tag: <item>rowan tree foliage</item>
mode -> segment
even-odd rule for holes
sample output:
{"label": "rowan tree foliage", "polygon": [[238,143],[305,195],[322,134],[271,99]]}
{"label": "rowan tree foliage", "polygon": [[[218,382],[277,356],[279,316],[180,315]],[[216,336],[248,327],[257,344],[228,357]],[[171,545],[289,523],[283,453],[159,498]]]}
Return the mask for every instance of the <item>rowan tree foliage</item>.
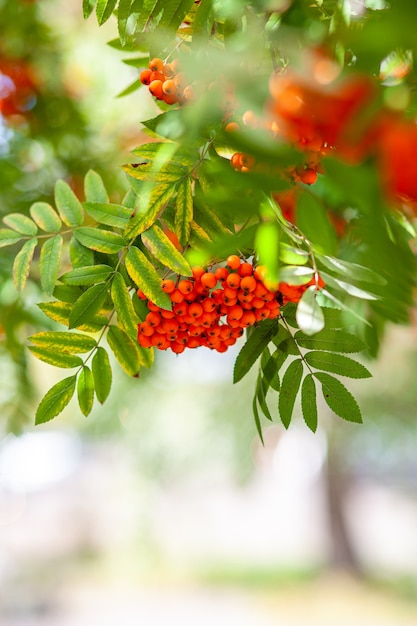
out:
{"label": "rowan tree foliage", "polygon": [[[93,169],[85,175],[83,193],[75,192],[67,180],[56,181],[53,202],[35,201],[26,215],[16,211],[4,216],[0,246],[14,246],[13,282],[17,291],[23,293],[31,268],[35,265],[46,300],[37,304],[42,312],[61,327],[29,336],[29,350],[42,361],[72,371],[48,391],[37,408],[36,424],[55,418],[76,394],[81,411],[88,416],[95,400],[103,404],[111,391],[112,377],[109,350],[126,373],[134,377],[153,364],[155,351],[173,350],[180,360],[183,351],[198,348],[224,351],[245,335],[233,372],[234,382],[239,382],[253,366],[259,370],[252,404],[257,428],[262,439],[262,420],[278,417],[289,427],[298,395],[306,425],[314,431],[318,422],[317,393],[337,416],[353,422],[362,422],[361,411],[344,380],[371,376],[367,368],[352,355],[376,357],[386,322],[408,323],[416,279],[415,240],[415,209],[417,201],[414,47],[416,21],[411,0],[350,2],[346,0],[254,0],[248,3],[208,0],[84,0],[82,7],[85,19],[117,20],[119,38],[109,43],[138,74],[125,93],[149,89],[161,112],[150,120],[140,120],[149,139],[126,156],[127,191],[122,202],[111,202],[103,178]],[[11,94],[0,101],[6,123]],[[17,94],[20,88],[17,79],[9,75]]]}

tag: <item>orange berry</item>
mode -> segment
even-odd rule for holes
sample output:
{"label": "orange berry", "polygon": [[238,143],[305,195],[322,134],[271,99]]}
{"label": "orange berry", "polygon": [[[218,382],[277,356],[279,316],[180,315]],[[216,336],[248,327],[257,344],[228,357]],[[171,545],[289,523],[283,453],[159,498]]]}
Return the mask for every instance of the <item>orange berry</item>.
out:
{"label": "orange berry", "polygon": [[189,315],[194,319],[200,317],[203,313],[204,312],[203,308],[201,304],[195,302],[195,303],[190,304],[188,311]]}
{"label": "orange berry", "polygon": [[227,268],[225,267],[218,267],[215,271],[215,275],[218,281],[222,282],[228,278],[229,272]]}
{"label": "orange berry", "polygon": [[230,308],[228,316],[231,320],[240,320],[242,317],[244,312],[243,311],[242,307],[238,305],[235,305],[231,307]]}
{"label": "orange berry", "polygon": [[232,289],[236,289],[239,287],[241,280],[240,276],[237,274],[233,273],[229,274],[226,280],[226,285]]}
{"label": "orange berry", "polygon": [[228,132],[237,132],[239,129],[239,125],[235,122],[229,122],[225,127],[225,131]]}
{"label": "orange berry", "polygon": [[164,69],[164,64],[163,60],[157,57],[149,61],[149,69],[152,71],[156,72],[160,72],[162,73]]}
{"label": "orange berry", "polygon": [[170,347],[171,347],[172,352],[179,354],[185,351],[185,345],[182,344],[177,342],[173,342]]}
{"label": "orange berry", "polygon": [[306,184],[311,185],[315,183],[317,181],[318,177],[317,171],[314,169],[309,168],[302,172],[300,176],[302,182]]}
{"label": "orange berry", "polygon": [[187,85],[183,90],[183,98],[188,101],[192,100],[194,98],[195,94],[193,87],[191,85]]}
{"label": "orange berry", "polygon": [[205,272],[201,277],[200,279],[203,286],[209,288],[213,288],[217,284],[217,280],[215,276],[216,275],[211,272]]}
{"label": "orange berry", "polygon": [[163,99],[162,81],[160,80],[156,80],[151,82],[149,86],[149,90],[152,95],[158,99]]}
{"label": "orange berry", "polygon": [[211,312],[215,310],[217,305],[213,298],[208,297],[203,300],[201,304],[204,311],[205,312]]}
{"label": "orange berry", "polygon": [[162,86],[164,94],[168,95],[172,95],[176,93],[176,84],[174,80],[170,79],[163,81],[163,86]]}
{"label": "orange berry", "polygon": [[170,295],[170,298],[173,303],[180,303],[184,301],[184,296],[179,289],[176,288]]}
{"label": "orange berry", "polygon": [[138,341],[141,346],[145,348],[149,348],[152,347],[151,338],[144,335],[140,335],[139,337],[138,335]]}
{"label": "orange berry", "polygon": [[240,288],[240,289],[247,293],[249,293],[255,291],[257,284],[256,279],[252,276],[245,276],[241,279]]}
{"label": "orange berry", "polygon": [[185,316],[188,312],[188,307],[187,303],[183,302],[179,302],[181,303],[176,303],[173,308],[173,310],[176,316],[179,317]]}
{"label": "orange berry", "polygon": [[240,323],[241,327],[245,328],[252,325],[256,322],[256,318],[255,314],[251,311],[245,311],[243,314],[241,320],[240,318]]}
{"label": "orange berry", "polygon": [[173,68],[173,64],[171,63],[166,63],[163,68],[163,72],[167,77],[172,78],[175,74],[176,73]]}
{"label": "orange berry", "polygon": [[164,93],[162,99],[166,104],[170,105],[174,104],[178,102],[178,99],[176,95],[174,94],[169,94],[171,95],[165,94]]}
{"label": "orange berry", "polygon": [[173,311],[165,310],[161,310],[160,313],[162,318],[165,319],[172,319],[175,317],[175,313]]}
{"label": "orange berry", "polygon": [[238,273],[240,277],[252,276],[253,272],[253,266],[251,263],[245,262],[241,263],[240,267],[238,269]]}
{"label": "orange berry", "polygon": [[155,71],[151,73],[150,78],[150,83],[151,83],[156,80],[158,80],[162,81],[162,84],[165,80],[165,76],[161,73]]}
{"label": "orange berry", "polygon": [[160,312],[160,309],[156,304],[149,300],[148,303],[148,308],[150,311],[159,312]]}
{"label": "orange berry", "polygon": [[155,327],[159,325],[161,321],[161,316],[159,313],[153,312],[149,312],[151,313],[148,313],[145,320],[151,327]]}
{"label": "orange berry", "polygon": [[169,294],[173,292],[175,289],[175,284],[173,280],[169,279],[166,279],[162,281],[162,283],[161,287],[164,292]]}
{"label": "orange berry", "polygon": [[187,347],[192,349],[200,346],[200,342],[197,338],[193,337],[190,337],[187,342]]}
{"label": "orange berry", "polygon": [[240,170],[242,166],[241,159],[242,154],[240,153],[234,153],[231,158],[230,161],[231,164],[234,169],[239,170]]}
{"label": "orange berry", "polygon": [[193,284],[190,280],[186,280],[184,279],[179,282],[178,286],[178,290],[184,295],[189,294],[193,291]]}
{"label": "orange berry", "polygon": [[143,300],[147,300],[147,298],[143,291],[139,289],[137,291],[137,295],[139,299]]}
{"label": "orange berry", "polygon": [[186,88],[187,84],[186,79],[184,73],[178,73],[175,77],[174,79],[176,87],[177,90],[181,92]]}
{"label": "orange berry", "polygon": [[140,323],[138,329],[138,334],[140,334],[149,337],[153,335],[154,334],[154,330],[149,324],[147,321]]}
{"label": "orange berry", "polygon": [[202,275],[205,273],[205,269],[199,266],[196,266],[192,268],[192,273],[195,280],[200,280]]}
{"label": "orange berry", "polygon": [[239,268],[240,264],[240,258],[236,255],[231,255],[227,258],[226,262],[227,266],[231,269],[233,270],[237,270]]}
{"label": "orange berry", "polygon": [[152,72],[150,69],[146,69],[142,71],[139,76],[140,82],[145,85],[149,85],[151,81],[151,78]]}

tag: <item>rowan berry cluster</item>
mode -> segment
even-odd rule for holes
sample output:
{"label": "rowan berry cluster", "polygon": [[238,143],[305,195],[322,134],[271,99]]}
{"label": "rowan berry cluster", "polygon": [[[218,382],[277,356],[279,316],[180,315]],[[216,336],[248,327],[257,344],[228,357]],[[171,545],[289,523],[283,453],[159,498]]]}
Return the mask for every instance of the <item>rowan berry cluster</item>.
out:
{"label": "rowan berry cluster", "polygon": [[156,99],[164,102],[170,105],[178,103],[182,104],[188,102],[193,97],[193,90],[192,86],[187,84],[184,74],[178,71],[178,60],[175,60],[170,63],[165,63],[161,58],[153,58],[148,65],[148,69],[144,69],[140,74],[140,82],[148,87],[150,92]]}
{"label": "rowan berry cluster", "polygon": [[[225,352],[243,333],[244,329],[266,319],[276,319],[280,314],[280,308],[288,302],[298,302],[306,289],[313,281],[305,285],[291,285],[281,282],[276,290],[267,287],[265,283],[265,270],[262,266],[254,267],[252,263],[242,260],[236,255],[230,255],[226,261],[226,265],[210,271],[198,266],[192,269],[192,278],[165,279],[162,283],[162,290],[169,295],[172,303],[172,311],[163,309],[146,298],[142,291],[138,291],[139,298],[146,300],[149,311],[144,321],[138,325],[138,342],[143,347],[155,347],[161,350],[171,349],[175,353],[182,353],[186,347],[193,348],[204,346],[219,352]],[[325,284],[319,280],[318,288]]]}

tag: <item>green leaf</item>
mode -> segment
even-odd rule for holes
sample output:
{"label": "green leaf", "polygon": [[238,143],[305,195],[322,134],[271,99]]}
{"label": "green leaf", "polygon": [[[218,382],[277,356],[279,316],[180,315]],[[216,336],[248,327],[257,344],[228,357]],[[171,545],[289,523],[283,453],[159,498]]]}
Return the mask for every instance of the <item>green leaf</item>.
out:
{"label": "green leaf", "polygon": [[57,235],[47,240],[46,240],[42,247],[40,255],[39,266],[40,276],[42,289],[49,295],[51,295],[54,289],[56,283],[60,265],[63,243],[63,239],[61,235]]}
{"label": "green leaf", "polygon": [[[52,295],[58,300],[64,303],[74,303],[78,298],[81,295],[82,291],[79,287],[74,286],[64,285],[59,284],[55,287]],[[44,304],[57,304],[55,303],[41,303]]]}
{"label": "green leaf", "polygon": [[96,10],[96,14],[99,26],[103,25],[110,17],[117,4],[117,0],[97,0]]}
{"label": "green leaf", "polygon": [[35,356],[40,360],[56,367],[65,368],[72,368],[81,366],[83,363],[81,357],[75,355],[53,351],[47,348],[42,348],[35,346],[28,346],[28,348],[32,353]]}
{"label": "green leaf", "polygon": [[193,219],[193,206],[192,185],[191,178],[188,177],[178,185],[175,209],[175,232],[181,245],[185,246],[188,242],[190,238],[191,226]]}
{"label": "green leaf", "polygon": [[368,369],[361,364],[351,358],[330,352],[318,351],[312,351],[306,353],[304,358],[310,366],[318,369],[344,376],[354,378],[368,378],[372,376]]}
{"label": "green leaf", "polygon": [[264,445],[263,435],[259,413],[257,405],[257,397],[256,393],[255,393],[252,404],[252,406],[254,417],[256,428],[260,439],[263,445]]}
{"label": "green leaf", "polygon": [[35,423],[36,425],[47,422],[59,414],[68,405],[74,394],[76,382],[76,375],[73,375],[64,379],[57,383],[45,394],[38,407],[36,412]]}
{"label": "green leaf", "polygon": [[162,291],[161,287],[162,283],[162,279],[153,266],[141,251],[135,247],[131,247],[128,252],[125,259],[126,267],[130,277],[149,299],[161,308],[168,310],[172,310],[172,304],[168,295]]}
{"label": "green leaf", "polygon": [[156,224],[142,234],[142,240],[152,255],[164,265],[176,273],[185,276],[192,276],[192,271],[190,265],[169,239],[165,233]]}
{"label": "green leaf", "polygon": [[21,240],[22,236],[14,230],[8,229],[0,229],[0,248],[9,246],[13,245]]}
{"label": "green leaf", "polygon": [[262,411],[265,416],[268,420],[272,421],[272,417],[267,404],[266,399],[267,392],[269,387],[263,378],[261,371],[258,376],[257,384],[255,393],[256,393],[257,400]]}
{"label": "green leaf", "polygon": [[306,289],[299,302],[296,311],[296,318],[299,328],[307,335],[312,335],[322,330],[325,325],[325,321],[323,312],[316,300],[317,291],[315,286],[311,286]]}
{"label": "green leaf", "polygon": [[334,272],[345,276],[351,279],[353,278],[357,281],[362,281],[380,285],[387,285],[387,280],[369,268],[362,266],[358,264],[332,257],[318,255],[316,259],[330,270]]}
{"label": "green leaf", "polygon": [[83,205],[88,215],[89,215],[99,223],[118,228],[125,229],[132,216],[132,210],[121,205],[97,202],[85,202]]}
{"label": "green leaf", "polygon": [[68,184],[62,180],[58,180],[55,185],[55,203],[60,216],[62,220],[67,226],[72,227],[80,226],[83,222],[83,210],[81,204]]}
{"label": "green leaf", "polygon": [[351,422],[362,423],[362,416],[358,405],[355,399],[352,395],[340,381],[327,373],[319,372],[314,374],[314,377],[321,383],[322,387],[323,396],[326,402],[332,411],[341,418]]}
{"label": "green leaf", "polygon": [[141,367],[142,366],[143,366],[147,368],[151,368],[153,366],[154,362],[154,357],[155,351],[153,347],[148,348],[144,348],[138,344],[138,348],[140,357],[139,359]]}
{"label": "green leaf", "polygon": [[280,245],[279,236],[279,228],[277,222],[266,221],[260,223],[256,231],[255,242],[255,248],[259,260],[259,264],[265,266],[267,279],[274,283],[278,283],[282,276],[279,273],[279,249]]}
{"label": "green leaf", "polygon": [[156,186],[150,193],[149,196],[144,202],[144,209],[131,218],[124,232],[124,236],[131,240],[135,238],[140,234],[151,227],[155,222],[160,214],[163,210],[173,194],[175,190],[175,184],[164,184]]}
{"label": "green leaf", "polygon": [[300,285],[308,283],[312,279],[314,275],[314,270],[311,268],[303,266],[285,266],[280,268],[279,275],[279,281],[292,285]]}
{"label": "green leaf", "polygon": [[264,349],[276,334],[278,330],[278,323],[274,320],[265,320],[255,328],[240,351],[235,362],[233,376],[233,382],[236,383],[242,379],[248,372],[261,354]]}
{"label": "green leaf", "polygon": [[28,338],[32,344],[40,348],[48,349],[52,352],[60,352],[68,354],[76,354],[88,352],[95,348],[97,343],[94,339],[86,335],[79,333],[59,331],[49,331],[45,332],[41,332],[31,336]]}
{"label": "green leaf", "polygon": [[117,327],[118,326],[111,325],[108,330],[107,337],[108,344],[117,360],[124,371],[131,376],[137,376],[140,368],[140,355],[137,344],[122,330]]}
{"label": "green leaf", "polygon": [[116,98],[121,98],[130,94],[138,90],[142,85],[140,81],[136,79],[130,84],[124,89],[116,95]]}
{"label": "green leaf", "polygon": [[88,416],[92,409],[94,400],[94,378],[92,372],[88,366],[84,365],[78,377],[77,390],[78,401],[81,411],[83,415]]}
{"label": "green leaf", "polygon": [[335,231],[330,222],[326,211],[324,207],[318,199],[310,192],[299,193],[296,212],[297,218],[297,226],[307,239],[314,243],[318,249],[327,254],[332,254],[336,252],[338,243]]}
{"label": "green leaf", "polygon": [[350,283],[345,282],[330,275],[325,272],[320,272],[321,276],[328,286],[332,286],[337,289],[345,292],[352,296],[360,299],[369,300],[376,300],[380,299],[380,296],[371,292],[367,290],[366,291]]}
{"label": "green leaf", "polygon": [[70,260],[73,268],[82,268],[94,264],[94,251],[82,245],[73,235],[70,240],[69,247]]}
{"label": "green leaf", "polygon": [[86,175],[84,179],[84,190],[86,202],[91,203],[108,203],[109,199],[104,183],[101,177],[98,173],[93,170],[89,170]]}
{"label": "green leaf", "polygon": [[13,282],[16,289],[19,293],[24,289],[29,273],[34,251],[38,242],[36,237],[25,242],[21,249],[14,259],[12,272]]}
{"label": "green leaf", "polygon": [[301,331],[296,332],[294,337],[300,347],[315,350],[323,350],[337,352],[350,353],[359,352],[365,349],[365,344],[357,337],[341,329],[330,329],[326,328],[313,336],[306,335]]}
{"label": "green leaf", "polygon": [[83,5],[82,3],[83,9],[83,16],[85,20],[89,17],[93,10],[96,2],[96,0],[83,0]]}
{"label": "green leaf", "polygon": [[100,283],[92,286],[80,296],[74,305],[69,317],[69,328],[74,328],[82,324],[90,321],[101,309],[106,299],[108,290],[106,283]]}
{"label": "green leaf", "polygon": [[25,215],[18,213],[11,213],[3,217],[3,221],[5,225],[23,235],[31,237],[35,237],[38,233],[38,229],[34,221]]}
{"label": "green leaf", "polygon": [[116,273],[114,277],[111,288],[111,295],[117,315],[117,320],[118,324],[131,338],[136,339],[138,330],[138,319],[134,309],[130,295],[124,279],[120,273]]}
{"label": "green leaf", "polygon": [[301,402],[303,418],[307,426],[314,432],[317,430],[318,417],[317,412],[316,389],[314,379],[312,375],[308,374],[304,379],[301,390]]}
{"label": "green leaf", "polygon": [[111,266],[103,264],[98,265],[94,265],[77,268],[66,273],[61,276],[60,279],[64,284],[73,285],[86,286],[105,281],[107,277],[115,271]]}
{"label": "green leaf", "polygon": [[124,44],[128,36],[134,32],[138,18],[140,6],[138,4],[137,0],[120,0],[119,2],[117,14],[119,36],[122,45]]}
{"label": "green leaf", "polygon": [[280,390],[278,398],[278,407],[281,420],[286,429],[288,428],[291,421],[293,411],[296,397],[297,396],[301,381],[303,372],[303,367],[301,359],[296,359],[289,365],[283,376]]}
{"label": "green leaf", "polygon": [[284,243],[280,243],[279,257],[282,262],[289,265],[304,265],[308,262],[309,256],[308,252],[299,248],[294,247]]}
{"label": "green leaf", "polygon": [[60,218],[52,206],[45,202],[35,202],[30,208],[30,213],[32,218],[39,228],[48,233],[57,233],[61,229],[62,223]]}
{"label": "green leaf", "polygon": [[124,238],[118,234],[97,228],[89,227],[81,227],[74,231],[74,237],[83,245],[88,248],[99,252],[111,254],[119,252],[122,248],[126,246],[126,242]]}
{"label": "green leaf", "polygon": [[95,392],[98,400],[102,405],[107,398],[110,392],[112,383],[112,371],[108,353],[103,347],[98,347],[96,352],[92,360],[92,371],[94,379]]}

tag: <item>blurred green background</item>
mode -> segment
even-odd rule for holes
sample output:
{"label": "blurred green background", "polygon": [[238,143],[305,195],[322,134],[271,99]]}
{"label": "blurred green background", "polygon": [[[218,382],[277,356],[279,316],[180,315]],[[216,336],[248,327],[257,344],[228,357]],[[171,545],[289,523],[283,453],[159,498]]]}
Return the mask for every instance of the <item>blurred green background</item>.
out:
{"label": "blurred green background", "polygon": [[[265,430],[265,447],[260,446],[251,415],[252,380],[232,387],[231,374],[236,351],[217,356],[204,348],[178,357],[162,354],[154,370],[133,381],[119,374],[107,406],[96,408],[86,421],[71,404],[54,423],[32,428],[34,410],[42,394],[59,378],[59,372],[32,358],[22,346],[33,325],[49,327],[36,305],[40,297],[35,275],[22,298],[17,296],[9,276],[15,250],[3,249],[0,258],[0,401],[2,438],[0,444],[0,619],[1,626],[109,626],[121,619],[127,626],[144,622],[155,626],[223,623],[232,626],[305,625],[417,626],[417,527],[416,326],[390,328],[378,363],[372,365],[374,378],[354,388],[363,409],[365,424],[361,427],[339,421],[322,407],[321,429],[313,436],[298,417],[288,432],[276,423]],[[27,212],[31,201],[50,199],[56,179],[63,176],[82,195],[81,178],[90,167],[101,173],[117,202],[127,188],[119,166],[129,159],[129,150],[141,142],[140,120],[152,117],[156,109],[146,89],[118,99],[117,95],[136,78],[136,70],[121,62],[123,56],[105,43],[115,37],[115,25],[110,22],[100,31],[93,19],[82,21],[80,0],[0,0],[0,94],[4,104],[0,118],[0,213]]]}

